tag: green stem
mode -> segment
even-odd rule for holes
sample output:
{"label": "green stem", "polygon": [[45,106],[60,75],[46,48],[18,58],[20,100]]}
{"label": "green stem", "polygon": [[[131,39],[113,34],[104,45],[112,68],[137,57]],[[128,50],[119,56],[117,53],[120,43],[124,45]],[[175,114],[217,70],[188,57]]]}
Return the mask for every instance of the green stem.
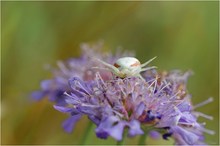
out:
{"label": "green stem", "polygon": [[92,131],[93,124],[90,120],[89,123],[88,123],[84,134],[82,138],[81,144],[84,145],[85,145],[87,140],[88,140],[90,133],[91,129]]}
{"label": "green stem", "polygon": [[121,141],[117,141],[117,145],[123,145],[124,141],[124,137]]}
{"label": "green stem", "polygon": [[122,139],[121,141],[117,141],[117,143],[115,144],[120,145],[124,145],[126,134],[127,136],[127,130],[125,128]]}
{"label": "green stem", "polygon": [[139,145],[146,145],[146,140],[148,133],[147,129],[145,132],[144,130],[144,134],[140,137],[138,144]]}

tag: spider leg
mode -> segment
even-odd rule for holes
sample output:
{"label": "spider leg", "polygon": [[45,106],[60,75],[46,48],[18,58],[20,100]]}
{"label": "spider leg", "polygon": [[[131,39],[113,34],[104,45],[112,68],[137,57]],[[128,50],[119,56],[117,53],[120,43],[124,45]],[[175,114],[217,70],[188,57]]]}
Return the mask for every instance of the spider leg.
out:
{"label": "spider leg", "polygon": [[151,69],[158,68],[155,66],[150,66],[152,67],[143,68],[142,67],[141,72],[146,71]]}
{"label": "spider leg", "polygon": [[[117,75],[120,75],[121,74],[119,70],[114,66],[101,60],[97,58],[94,59],[96,60],[108,68],[109,70],[110,71]],[[99,68],[99,67],[98,66],[98,68]]]}
{"label": "spider leg", "polygon": [[147,81],[139,74],[137,76],[142,80],[145,82]]}
{"label": "spider leg", "polygon": [[139,76],[139,75],[141,71],[142,70],[132,70],[131,73],[132,71],[131,75],[134,76]]}
{"label": "spider leg", "polygon": [[130,75],[132,76],[139,77],[141,80],[146,81],[141,75],[141,73],[140,75],[141,70],[134,70],[131,72],[134,72]]}
{"label": "spider leg", "polygon": [[147,65],[157,57],[155,55],[155,57],[142,64],[141,63],[141,67],[143,67]]}
{"label": "spider leg", "polygon": [[92,69],[97,69],[110,71],[110,69],[108,68],[96,67],[92,67]]}

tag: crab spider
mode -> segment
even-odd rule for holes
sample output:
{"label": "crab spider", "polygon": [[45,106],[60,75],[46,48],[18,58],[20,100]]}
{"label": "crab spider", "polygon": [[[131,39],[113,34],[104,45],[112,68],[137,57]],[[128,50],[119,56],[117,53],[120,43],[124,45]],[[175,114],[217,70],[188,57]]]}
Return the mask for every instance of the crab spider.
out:
{"label": "crab spider", "polygon": [[153,58],[142,64],[139,63],[141,62],[137,59],[133,57],[123,57],[121,58],[120,58],[112,65],[101,60],[96,58],[95,59],[99,62],[105,66],[105,68],[95,67],[94,68],[100,69],[107,70],[113,73],[117,76],[121,78],[129,77],[133,76],[137,76],[144,80],[142,76],[140,74],[141,72],[156,68],[158,67],[154,66],[143,68],[143,67],[147,66],[150,62],[154,60],[156,57]]}

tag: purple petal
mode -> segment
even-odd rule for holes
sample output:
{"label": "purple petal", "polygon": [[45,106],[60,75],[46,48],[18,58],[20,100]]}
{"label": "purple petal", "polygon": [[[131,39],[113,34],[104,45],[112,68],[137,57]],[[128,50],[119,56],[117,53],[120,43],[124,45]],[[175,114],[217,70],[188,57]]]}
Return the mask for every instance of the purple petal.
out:
{"label": "purple petal", "polygon": [[81,114],[77,114],[77,115],[72,116],[63,122],[62,126],[66,132],[71,133],[74,127],[76,122],[80,119],[82,115]]}
{"label": "purple petal", "polygon": [[129,124],[129,131],[128,135],[132,137],[138,135],[144,134],[143,130],[140,128],[140,123],[136,120],[132,120]]}
{"label": "purple petal", "polygon": [[168,127],[172,126],[177,125],[179,120],[181,116],[179,115],[177,115],[175,116],[163,118],[162,119],[156,126],[157,127]]}
{"label": "purple petal", "polygon": [[123,130],[124,132],[125,123],[123,122],[118,122],[117,124],[110,129],[109,128],[109,132],[108,132],[110,136],[111,136],[117,140],[119,141],[122,140]]}
{"label": "purple petal", "polygon": [[[170,108],[166,111],[163,112],[165,113],[162,113],[162,117],[160,121],[156,126],[157,127],[168,127],[177,125],[182,113],[176,108]],[[163,116],[164,115],[169,115],[167,116]]]}
{"label": "purple petal", "polygon": [[96,136],[102,139],[108,139],[106,138],[110,135],[105,131],[97,131],[96,134]]}
{"label": "purple petal", "polygon": [[88,94],[88,95],[92,93],[91,89],[89,88],[89,84],[87,84],[81,80],[81,79],[77,77],[74,77],[69,80],[69,84],[73,90],[81,91],[81,93],[84,92],[82,93]]}
{"label": "purple petal", "polygon": [[100,119],[94,116],[95,115],[91,115],[87,117],[89,118],[89,119],[97,125],[101,124],[100,123]]}
{"label": "purple petal", "polygon": [[85,106],[77,106],[76,108],[79,112],[89,115],[96,115],[97,113],[98,112],[99,112],[97,108],[98,107],[92,107],[92,104],[91,107]]}
{"label": "purple petal", "polygon": [[66,107],[54,105],[54,108],[59,111],[65,113],[67,113],[72,112],[73,108]]}
{"label": "purple petal", "polygon": [[145,105],[142,101],[137,107],[136,112],[135,112],[137,117],[141,116],[143,112],[144,111],[146,106]]}
{"label": "purple petal", "polygon": [[196,143],[199,139],[199,138],[200,137],[195,134],[182,128],[178,126],[176,126],[172,127],[173,134],[174,132],[179,134],[183,139],[186,143],[191,145]]}
{"label": "purple petal", "polygon": [[41,88],[44,90],[50,90],[53,85],[54,87],[53,80],[45,80],[41,82]]}
{"label": "purple petal", "polygon": [[183,122],[192,123],[196,122],[196,118],[190,113],[189,112],[185,112],[181,114],[181,118],[180,118],[179,122]]}
{"label": "purple petal", "polygon": [[64,91],[62,90],[56,89],[58,90],[54,90],[48,93],[49,99],[49,100],[57,103],[61,102],[65,102],[65,100]]}
{"label": "purple petal", "polygon": [[104,118],[99,125],[95,130],[97,137],[102,138],[107,138],[110,134],[111,128],[112,130],[112,125],[120,120],[116,117],[114,116],[110,116],[105,118]]}
{"label": "purple petal", "polygon": [[176,134],[178,133],[173,133],[172,137],[173,136],[175,140],[175,145],[186,145],[187,146],[188,145],[185,141],[181,136],[182,135]]}
{"label": "purple petal", "polygon": [[191,111],[192,108],[189,102],[183,101],[185,102],[183,102],[177,106],[180,111],[183,112],[187,112]]}
{"label": "purple petal", "polygon": [[37,100],[37,101],[42,99],[45,95],[45,92],[43,91],[36,91],[32,93],[31,96],[33,100]]}
{"label": "purple petal", "polygon": [[161,136],[162,135],[158,132],[154,130],[153,130],[149,132],[150,137],[154,139],[159,139]]}

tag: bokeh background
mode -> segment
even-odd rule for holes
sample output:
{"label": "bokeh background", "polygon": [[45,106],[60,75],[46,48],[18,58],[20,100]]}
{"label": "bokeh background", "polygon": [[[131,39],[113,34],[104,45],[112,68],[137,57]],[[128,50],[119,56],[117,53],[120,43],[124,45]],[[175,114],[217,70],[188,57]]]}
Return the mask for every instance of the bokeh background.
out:
{"label": "bokeh background", "polygon": [[[114,52],[119,45],[126,50],[132,50],[136,52],[137,57],[142,63],[155,55],[159,57],[153,62],[161,70],[165,70],[180,69],[184,71],[190,69],[194,71],[194,75],[189,80],[188,89],[193,96],[193,103],[198,103],[205,100],[209,97],[214,97],[214,102],[198,109],[196,109],[214,117],[212,121],[200,118],[200,121],[205,121],[208,129],[215,130],[215,135],[205,135],[207,144],[219,144],[219,75],[218,62],[219,22],[218,18],[219,8],[218,2],[187,2],[1,2],[1,33],[2,37],[1,66],[2,70],[1,75],[1,136],[2,144],[105,144],[113,144],[117,143],[113,139],[103,140],[98,139],[93,131],[89,131],[89,137],[84,140],[84,136],[87,131],[88,120],[85,116],[76,126],[75,131],[71,134],[66,134],[61,127],[61,123],[67,116],[53,109],[52,104],[46,100],[38,102],[33,102],[29,100],[31,92],[40,88],[40,81],[50,77],[51,75],[48,71],[44,70],[44,64],[50,64],[55,65],[57,60],[64,60],[70,57],[76,57],[80,55],[79,45],[83,42],[95,42],[101,39],[105,41],[105,48],[110,51]],[[154,141],[147,138],[148,144],[172,144],[173,140],[165,141]],[[139,137],[131,139],[126,139],[124,144],[135,144]]]}

